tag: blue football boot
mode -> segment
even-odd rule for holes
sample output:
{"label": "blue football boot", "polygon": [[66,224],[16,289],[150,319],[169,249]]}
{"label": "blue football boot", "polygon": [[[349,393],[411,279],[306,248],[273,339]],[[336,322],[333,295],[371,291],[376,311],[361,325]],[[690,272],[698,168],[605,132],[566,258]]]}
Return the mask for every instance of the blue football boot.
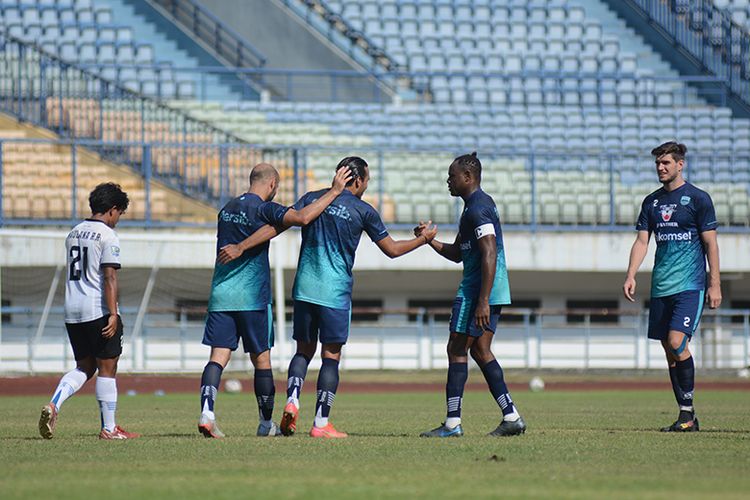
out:
{"label": "blue football boot", "polygon": [[463,430],[460,424],[453,428],[447,428],[444,423],[438,427],[429,431],[423,432],[420,435],[420,437],[436,437],[440,438],[455,437],[459,437],[463,436]]}

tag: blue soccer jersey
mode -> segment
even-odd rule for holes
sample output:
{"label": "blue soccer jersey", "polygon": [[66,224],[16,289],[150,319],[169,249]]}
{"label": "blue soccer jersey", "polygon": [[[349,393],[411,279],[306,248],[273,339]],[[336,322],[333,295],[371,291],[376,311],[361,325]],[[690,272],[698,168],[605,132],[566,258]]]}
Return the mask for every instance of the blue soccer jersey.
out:
{"label": "blue soccer jersey", "polygon": [[708,194],[688,182],[673,191],[669,192],[662,188],[649,195],[644,199],[636,227],[640,231],[648,231],[654,233],[657,246],[652,277],[651,297],[664,297],[690,290],[704,290],[706,283],[706,257],[700,234],[705,231],[716,230],[718,225],[712,201]]}
{"label": "blue soccer jersey", "polygon": [[[350,309],[353,280],[352,273],[356,249],[360,241],[362,231],[366,232],[373,242],[377,242],[386,237],[388,233],[377,211],[370,205],[354,195],[348,190],[344,190],[314,222],[302,229],[302,241],[297,271],[293,289],[293,299],[338,309]],[[293,207],[299,211],[322,196],[327,190],[306,193]]]}
{"label": "blue soccer jersey", "polygon": [[[216,263],[214,271],[208,308],[209,311],[242,311],[265,310],[271,302],[270,279],[270,269],[268,257],[269,242],[244,252],[239,258],[224,265]],[[272,202],[264,202],[257,194],[247,193],[228,202],[218,214],[217,253],[224,245],[240,243],[265,224],[280,225],[289,208]]]}
{"label": "blue soccer jersey", "polygon": [[489,299],[489,305],[502,305],[511,303],[510,291],[499,215],[494,200],[479,188],[467,200],[459,224],[459,239],[463,265],[463,277],[457,293],[458,297],[474,300],[478,299],[482,282],[481,269],[481,255],[477,240],[483,237],[495,237],[497,249],[496,272]]}

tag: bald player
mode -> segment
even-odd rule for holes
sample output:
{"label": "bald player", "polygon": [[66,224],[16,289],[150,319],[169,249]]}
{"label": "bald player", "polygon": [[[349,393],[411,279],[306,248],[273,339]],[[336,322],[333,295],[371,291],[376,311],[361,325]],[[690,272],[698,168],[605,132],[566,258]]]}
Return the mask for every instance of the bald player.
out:
{"label": "bald player", "polygon": [[[259,436],[274,436],[279,434],[278,428],[272,421],[275,391],[271,367],[270,350],[274,342],[268,251],[268,242],[245,252],[237,259],[225,264],[216,261],[212,282],[204,335],[202,343],[211,347],[210,359],[203,371],[200,391],[201,411],[198,429],[205,437],[214,438],[225,437],[216,424],[214,405],[222,373],[241,338],[244,350],[248,353],[255,369],[254,386],[261,421],[255,433]],[[306,226],[318,217],[322,212],[344,189],[351,177],[348,168],[337,171],[330,190],[313,203],[298,210],[272,202],[277,192],[280,179],[279,174],[273,166],[262,162],[253,168],[249,176],[249,191],[228,202],[218,214],[217,255],[224,246],[238,244],[263,227],[261,231],[272,230],[271,226],[279,227]]]}

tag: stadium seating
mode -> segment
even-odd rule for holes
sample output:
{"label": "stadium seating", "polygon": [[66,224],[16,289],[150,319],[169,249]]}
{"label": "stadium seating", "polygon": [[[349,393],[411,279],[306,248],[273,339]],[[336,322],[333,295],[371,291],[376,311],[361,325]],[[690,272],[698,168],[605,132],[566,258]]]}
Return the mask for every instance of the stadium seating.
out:
{"label": "stadium seating", "polygon": [[729,12],[732,20],[736,23],[750,31],[750,0],[714,0],[714,3],[718,8],[725,9]]}
{"label": "stadium seating", "polygon": [[[385,191],[370,190],[369,199],[387,213],[386,219],[406,223],[426,218],[446,223],[455,220],[457,205],[445,192],[445,170],[455,153],[478,150],[486,168],[484,186],[496,196],[505,221],[518,224],[588,225],[632,224],[641,198],[654,188],[654,175],[648,149],[663,141],[677,139],[689,145],[687,178],[714,191],[721,220],[729,224],[748,226],[750,120],[733,117],[729,109],[709,106],[682,82],[653,79],[649,75],[679,76],[599,0],[538,0],[497,2],[393,1],[354,0],[327,4],[414,71],[444,72],[428,79],[427,102],[383,104],[235,101],[209,102],[187,99],[176,89],[169,106],[229,132],[250,144],[221,150],[210,131],[185,130],[162,109],[141,109],[131,100],[112,98],[48,98],[45,113],[50,127],[73,132],[74,136],[116,141],[150,142],[154,174],[184,183],[186,192],[199,185],[215,193],[229,185],[229,193],[244,190],[248,168],[261,159],[272,161],[283,172],[282,202],[294,198],[294,160],[300,168],[298,191],[327,185],[339,157],[357,150],[371,162],[373,181]],[[86,23],[97,20],[96,32],[78,32],[70,50],[71,59],[99,56],[99,48],[81,50],[80,44],[113,40],[130,49],[116,50],[113,57],[138,58],[137,49],[129,45],[134,33],[112,24],[111,10],[96,10],[88,1],[49,0],[60,22],[63,10],[70,9]],[[20,2],[2,2],[3,20],[9,27],[26,16]],[[143,160],[143,146],[130,144],[122,147],[123,163],[137,165]],[[585,81],[588,72],[620,72],[632,78]],[[29,25],[45,20],[52,27],[53,15],[34,2],[40,15],[28,14]],[[572,76],[548,87],[542,73],[561,71]],[[147,92],[140,73],[125,73],[125,80],[139,81],[139,92]],[[86,81],[65,83],[76,88],[86,96]],[[256,146],[278,148],[273,158]],[[298,159],[289,146],[301,147]],[[153,37],[134,37],[151,44]]]}
{"label": "stadium seating", "polygon": [[[151,24],[137,15],[129,4],[121,0],[96,1],[88,0],[49,0],[37,2],[28,2],[24,0],[1,0],[0,5],[0,27],[4,27],[8,34],[30,43],[35,43],[45,50],[67,61],[101,66],[91,68],[107,80],[118,81],[127,89],[150,96],[166,98],[190,98],[200,95],[201,85],[211,89],[211,97],[229,99],[238,97],[214,75],[204,76],[203,81],[197,73],[186,73],[173,68],[188,68],[200,66],[200,62]],[[163,54],[169,54],[168,60],[163,60]]]}
{"label": "stadium seating", "polygon": [[[525,94],[525,101],[532,104],[561,104],[563,99],[553,100],[539,73],[618,73],[640,76],[678,76],[650,50],[644,58],[644,45],[637,35],[618,26],[619,30],[613,30],[611,24],[616,17],[601,6],[595,10],[602,20],[587,15],[587,9],[596,7],[599,2],[580,3],[572,0],[537,0],[513,2],[455,2],[396,0],[346,0],[327,3],[348,22],[382,47],[390,57],[413,72],[441,72],[445,75],[431,78],[428,85],[434,102],[507,104],[513,100],[506,83],[494,77],[492,73],[515,74],[525,73],[533,75],[518,83],[518,95]],[[671,99],[676,90],[671,82],[655,81],[653,90],[657,98]],[[605,83],[613,95],[629,91],[613,81]],[[469,79],[460,73],[473,72],[479,74]]]}
{"label": "stadium seating", "polygon": [[[352,145],[370,160],[374,179],[379,173],[373,148],[402,148],[382,155],[385,191],[392,195],[396,208],[396,221],[408,223],[425,217],[445,223],[455,218],[454,202],[446,195],[445,172],[453,155],[417,152],[421,149],[464,151],[476,149],[485,160],[486,170],[484,181],[489,191],[500,195],[499,204],[507,222],[523,224],[531,222],[531,171],[527,151],[536,151],[540,156],[534,166],[537,201],[536,220],[548,224],[610,224],[609,166],[601,158],[615,155],[615,223],[632,224],[639,201],[655,187],[654,173],[643,144],[654,145],[678,137],[698,153],[688,166],[688,177],[700,185],[735,180],[732,208],[725,211],[727,224],[748,225],[747,185],[750,180],[746,159],[750,159],[750,120],[732,119],[728,109],[703,106],[685,110],[677,117],[658,118],[655,108],[582,109],[578,107],[509,107],[485,109],[451,105],[387,106],[372,104],[256,103],[226,104],[182,101],[175,104],[201,120],[220,122],[251,143],[308,146],[308,166],[320,184],[329,178],[333,167]],[[339,150],[335,153],[317,151],[322,144]],[[349,117],[366,116],[361,125]],[[744,159],[736,162],[728,152]],[[726,190],[718,184],[716,190],[721,193]],[[724,155],[717,158],[711,152]]]}
{"label": "stadium seating", "polygon": [[[50,142],[30,142],[22,139],[51,139],[50,134],[28,126],[19,125],[13,120],[0,114],[0,141],[2,145],[3,187],[2,198],[4,219],[30,219],[70,220],[72,214],[71,194],[74,184],[77,192],[75,203],[78,217],[88,214],[88,194],[98,182],[112,181],[120,183],[129,194],[132,204],[128,212],[128,219],[144,220],[146,213],[146,192],[143,178],[128,168],[104,161],[88,148],[78,147],[76,153],[75,183],[73,172],[73,158],[70,146],[54,144]],[[150,188],[151,218],[156,221],[190,223],[214,223],[216,214],[214,208],[167,187],[153,180]],[[235,167],[229,170],[236,184],[245,186],[247,182],[247,163],[233,155],[229,163]],[[206,170],[211,168],[212,155],[196,153],[194,158],[179,154],[180,162],[189,165],[203,165]],[[160,147],[153,153],[162,157],[180,152]],[[284,186],[287,198],[291,198],[289,182]],[[288,177],[290,168],[282,173]],[[15,139],[11,143],[2,139]]]}

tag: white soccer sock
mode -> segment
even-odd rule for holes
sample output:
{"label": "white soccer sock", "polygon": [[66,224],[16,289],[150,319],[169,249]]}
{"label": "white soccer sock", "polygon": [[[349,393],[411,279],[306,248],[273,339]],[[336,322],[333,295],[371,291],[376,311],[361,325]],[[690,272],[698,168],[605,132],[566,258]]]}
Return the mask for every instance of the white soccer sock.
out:
{"label": "white soccer sock", "polygon": [[64,402],[82,387],[87,380],[87,375],[77,368],[65,374],[61,379],[55,391],[51,401],[54,404],[58,411]]}
{"label": "white soccer sock", "polygon": [[287,398],[287,404],[292,403],[296,406],[295,407],[299,409],[300,405],[299,400],[297,397],[292,396]]}
{"label": "white soccer sock", "polygon": [[114,431],[116,425],[115,420],[115,415],[117,403],[117,388],[115,379],[106,377],[97,377],[95,393],[100,406],[101,417],[102,421],[102,427],[110,432]]}
{"label": "white soccer sock", "polygon": [[461,424],[461,417],[447,417],[445,420],[444,426],[449,429],[453,429],[459,425]]}
{"label": "white soccer sock", "polygon": [[514,407],[513,412],[509,414],[504,416],[503,419],[505,421],[513,422],[517,421],[520,417],[520,415]]}
{"label": "white soccer sock", "polygon": [[323,417],[322,414],[322,406],[318,408],[314,421],[314,426],[320,428],[324,427],[329,424],[328,423],[328,417]]}

